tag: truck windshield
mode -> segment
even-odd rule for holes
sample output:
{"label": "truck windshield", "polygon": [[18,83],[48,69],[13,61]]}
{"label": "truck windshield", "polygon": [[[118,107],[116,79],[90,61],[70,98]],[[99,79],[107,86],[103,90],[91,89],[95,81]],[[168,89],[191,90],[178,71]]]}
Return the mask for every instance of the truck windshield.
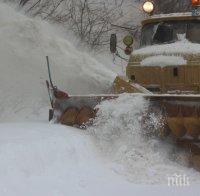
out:
{"label": "truck windshield", "polygon": [[141,42],[141,46],[145,46],[149,45],[160,44],[170,43],[174,42],[178,40],[178,35],[183,34],[185,34],[186,38],[190,41],[196,43],[200,43],[200,22],[196,21],[166,21],[168,22],[164,22],[149,24],[145,25],[142,29]]}

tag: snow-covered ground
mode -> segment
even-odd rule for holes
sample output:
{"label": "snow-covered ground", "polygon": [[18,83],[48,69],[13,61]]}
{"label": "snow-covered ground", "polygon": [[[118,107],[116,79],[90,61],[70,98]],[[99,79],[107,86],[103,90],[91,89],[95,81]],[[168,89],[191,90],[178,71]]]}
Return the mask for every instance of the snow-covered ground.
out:
{"label": "snow-covered ground", "polygon": [[118,195],[123,194],[124,188],[133,189],[130,184],[104,166],[103,162],[94,151],[94,147],[89,137],[75,129],[55,125],[41,124],[37,123],[27,124],[0,124],[0,131],[0,195],[19,195],[46,196],[85,195],[85,196],[100,195],[105,192],[114,195],[118,192]]}
{"label": "snow-covered ground", "polygon": [[180,194],[185,195],[197,195],[198,186],[196,186],[179,189],[165,186],[154,186],[134,185],[133,183],[126,181],[124,177],[117,174],[109,165],[109,163],[99,156],[98,152],[95,151],[95,147],[89,135],[88,136],[78,130],[57,125],[49,125],[45,123],[24,123],[20,124],[0,124],[0,195],[5,196],[64,196],[68,195],[79,196],[95,196],[109,195],[118,196],[125,195],[129,196],[136,195],[146,195],[150,196],[160,195],[161,191],[163,196]]}
{"label": "snow-covered ground", "polygon": [[[180,158],[167,144],[147,136],[146,132],[140,126],[141,114],[149,104],[139,96],[127,95],[122,95],[119,99],[105,102],[100,105],[100,109],[95,124],[86,131],[81,131],[73,128],[50,124],[47,120],[49,101],[45,86],[47,75],[45,60],[46,55],[50,56],[54,80],[62,88],[73,94],[101,93],[106,91],[111,84],[115,75],[110,66],[105,66],[86,53],[77,50],[59,28],[38,20],[28,18],[4,3],[0,2],[0,112],[0,195],[7,196],[25,196],[29,195],[40,196],[61,196],[72,195],[76,196],[83,195],[159,195],[198,195],[198,185],[200,181],[200,173],[177,163],[176,159]],[[176,174],[185,175],[189,178],[190,186],[179,188],[167,186],[167,177]],[[157,122],[152,116],[153,123]]]}

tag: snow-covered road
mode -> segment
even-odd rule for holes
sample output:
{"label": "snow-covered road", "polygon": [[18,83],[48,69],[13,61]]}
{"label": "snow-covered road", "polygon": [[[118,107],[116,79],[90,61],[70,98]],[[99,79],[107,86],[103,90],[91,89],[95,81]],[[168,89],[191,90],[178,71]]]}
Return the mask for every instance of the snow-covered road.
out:
{"label": "snow-covered road", "polygon": [[99,155],[90,137],[83,133],[79,130],[58,125],[49,125],[45,123],[24,123],[20,124],[0,124],[0,195],[5,196],[64,196],[68,195],[72,196],[119,196],[124,195],[129,196],[138,195],[145,196],[143,195],[153,196],[162,194],[163,196],[174,195],[187,195],[198,196],[198,186],[193,186],[182,188],[173,188],[166,185],[159,186],[135,185],[116,173],[112,168],[110,163]]}
{"label": "snow-covered road", "polygon": [[115,174],[105,166],[97,154],[89,136],[87,136],[78,130],[57,125],[53,125],[32,123],[24,124],[0,124],[0,195],[8,196],[15,195],[23,196],[27,195],[40,196],[44,195],[48,196],[85,195],[102,195],[102,193],[106,193],[109,195],[122,195],[124,188],[132,189],[130,184]]}

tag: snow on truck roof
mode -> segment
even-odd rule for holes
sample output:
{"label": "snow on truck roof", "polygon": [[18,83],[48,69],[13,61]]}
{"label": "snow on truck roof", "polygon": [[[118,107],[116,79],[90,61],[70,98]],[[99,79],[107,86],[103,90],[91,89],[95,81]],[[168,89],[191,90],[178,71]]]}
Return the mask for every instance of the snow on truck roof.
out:
{"label": "snow on truck roof", "polygon": [[166,55],[183,54],[200,54],[200,44],[196,43],[193,43],[185,39],[184,40],[178,41],[174,43],[165,44],[159,45],[153,45],[138,49],[134,51],[133,51],[132,55],[153,55],[151,54],[158,55]]}
{"label": "snow on truck roof", "polygon": [[143,66],[150,66],[154,65],[155,66],[159,66],[164,67],[169,66],[186,65],[187,63],[187,62],[183,57],[179,56],[172,56],[174,55],[170,56],[161,55],[157,55],[155,56],[151,56],[146,58],[142,60],[140,64]]}
{"label": "snow on truck roof", "polygon": [[178,20],[176,19],[183,20],[189,20],[191,19],[200,20],[200,15],[196,16],[192,16],[192,12],[185,12],[181,13],[175,13],[165,14],[161,14],[153,15],[146,19],[142,21],[142,25],[148,24],[151,23],[164,21],[173,20]]}

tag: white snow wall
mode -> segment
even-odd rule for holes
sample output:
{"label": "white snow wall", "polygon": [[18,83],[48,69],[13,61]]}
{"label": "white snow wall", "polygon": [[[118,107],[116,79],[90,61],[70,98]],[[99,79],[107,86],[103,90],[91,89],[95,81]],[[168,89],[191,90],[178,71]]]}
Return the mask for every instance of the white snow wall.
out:
{"label": "white snow wall", "polygon": [[56,26],[51,25],[43,21],[36,19],[32,19],[20,13],[12,7],[1,2],[0,3],[0,112],[0,122],[11,121],[37,120],[41,118],[44,120],[47,116],[47,108],[49,104],[45,81],[48,77],[45,56],[49,55],[52,71],[53,79],[58,86],[60,88],[72,94],[76,94],[101,93],[106,91],[110,86],[115,76],[115,74],[107,67],[98,62],[87,53],[78,51],[80,49],[73,46],[66,38],[62,32],[62,30]]}

